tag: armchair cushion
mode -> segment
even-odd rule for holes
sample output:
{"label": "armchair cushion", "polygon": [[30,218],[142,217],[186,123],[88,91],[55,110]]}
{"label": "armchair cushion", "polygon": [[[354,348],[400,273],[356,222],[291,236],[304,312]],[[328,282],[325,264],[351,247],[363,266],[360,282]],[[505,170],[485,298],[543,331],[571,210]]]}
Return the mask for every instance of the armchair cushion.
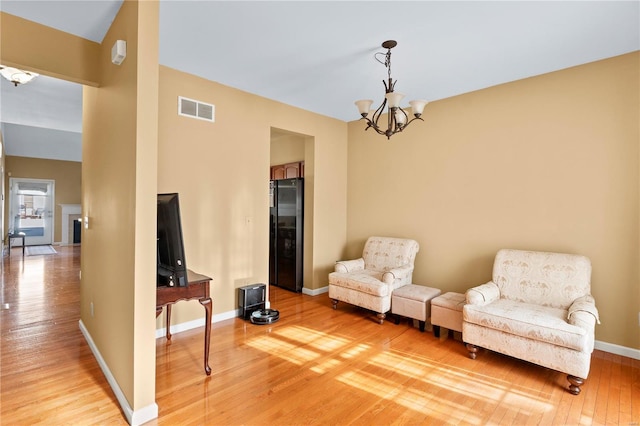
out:
{"label": "armchair cushion", "polygon": [[546,306],[529,304],[500,298],[489,305],[476,305],[470,306],[464,312],[464,320],[473,323],[507,333],[524,337],[535,341],[544,342],[578,351],[590,351],[593,341],[589,341],[586,332],[583,328],[570,324],[566,320],[566,310]]}
{"label": "armchair cushion", "polygon": [[380,297],[390,296],[392,288],[390,285],[382,281],[383,273],[371,270],[362,270],[354,272],[344,273],[335,272],[331,274],[332,279],[331,284],[336,286],[349,288],[350,289],[364,293]]}
{"label": "armchair cushion", "polygon": [[497,253],[494,264],[492,281],[500,288],[500,297],[540,305],[566,309],[578,298],[590,292],[590,285],[591,265],[589,259],[583,256],[570,254],[526,251],[502,249]]}
{"label": "armchair cushion", "polygon": [[367,241],[363,253],[363,257],[365,264],[365,269],[371,269],[381,271],[388,271],[392,269],[404,266],[409,266],[413,267],[414,260],[419,248],[417,241],[398,238],[382,237],[370,237]]}

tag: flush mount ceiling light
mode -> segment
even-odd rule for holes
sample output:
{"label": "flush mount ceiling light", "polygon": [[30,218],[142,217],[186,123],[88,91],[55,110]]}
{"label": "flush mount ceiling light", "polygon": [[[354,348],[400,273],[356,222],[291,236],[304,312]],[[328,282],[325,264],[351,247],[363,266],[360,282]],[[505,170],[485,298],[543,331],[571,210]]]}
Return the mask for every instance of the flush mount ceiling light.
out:
{"label": "flush mount ceiling light", "polygon": [[[387,67],[388,78],[388,82],[383,81],[385,88],[385,97],[382,103],[373,114],[372,119],[367,118],[374,100],[360,100],[355,102],[361,116],[367,123],[365,130],[372,128],[379,134],[387,136],[388,140],[393,135],[402,131],[412,122],[417,119],[423,121],[421,117],[425,106],[429,102],[422,100],[414,100],[409,102],[414,117],[410,121],[406,112],[400,106],[400,102],[405,95],[394,91],[394,87],[396,82],[392,80],[391,73],[391,49],[397,45],[396,40],[389,40],[382,43],[382,47],[387,49],[387,53],[379,52],[375,54],[375,59]],[[385,111],[385,107],[387,107],[388,124],[386,129],[381,129],[378,123],[381,116]],[[384,61],[377,58],[384,54]]]}
{"label": "flush mount ceiling light", "polygon": [[24,71],[16,68],[0,65],[0,74],[5,78],[11,82],[16,86],[20,84],[25,84],[29,82],[40,74],[28,71]]}

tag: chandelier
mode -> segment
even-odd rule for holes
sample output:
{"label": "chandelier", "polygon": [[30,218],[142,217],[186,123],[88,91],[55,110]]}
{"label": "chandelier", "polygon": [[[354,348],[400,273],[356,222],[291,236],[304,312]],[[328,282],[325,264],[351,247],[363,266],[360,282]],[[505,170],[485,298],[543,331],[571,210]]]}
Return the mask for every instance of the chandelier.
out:
{"label": "chandelier", "polygon": [[26,84],[39,75],[39,74],[32,72],[28,71],[24,71],[16,68],[0,65],[0,74],[16,86],[20,84]]}
{"label": "chandelier", "polygon": [[[388,140],[393,135],[402,131],[412,122],[417,119],[423,121],[421,117],[425,106],[429,102],[422,100],[414,100],[409,102],[414,118],[410,119],[406,112],[400,106],[400,101],[404,98],[404,94],[394,91],[395,83],[391,76],[391,49],[397,45],[396,40],[389,40],[382,43],[382,47],[387,49],[387,53],[379,52],[375,54],[375,59],[387,68],[388,76],[388,82],[383,81],[385,88],[385,97],[381,105],[377,108],[373,114],[372,119],[368,117],[373,100],[358,100],[355,103],[362,117],[367,123],[365,131],[372,127],[379,134],[387,136]],[[382,129],[378,123],[382,114],[385,112],[385,107],[387,107],[387,129]],[[384,61],[380,60],[378,57],[384,55]]]}

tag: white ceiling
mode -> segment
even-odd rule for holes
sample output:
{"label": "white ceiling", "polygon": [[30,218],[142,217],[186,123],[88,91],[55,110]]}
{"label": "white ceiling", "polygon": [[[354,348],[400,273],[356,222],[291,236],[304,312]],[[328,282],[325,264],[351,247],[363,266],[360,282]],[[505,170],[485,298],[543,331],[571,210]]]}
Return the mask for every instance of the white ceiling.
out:
{"label": "white ceiling", "polygon": [[[396,90],[407,94],[407,100],[418,98],[433,101],[504,83],[640,50],[640,1],[533,1],[529,2],[441,1],[192,1],[162,0],[160,4],[160,63],[220,83],[345,121],[357,120],[358,116],[353,100],[369,97],[381,103],[386,69],[373,58],[375,52],[384,51],[379,45],[388,38],[399,41],[392,54],[392,76],[398,80]],[[82,127],[78,109],[69,98],[81,100],[80,91],[72,85],[57,87],[53,92],[54,79],[40,78],[17,89],[3,81],[0,121],[75,132]],[[92,40],[100,42],[120,7],[121,0],[97,1],[25,1],[1,0],[0,10]],[[34,105],[49,105],[55,112],[36,114]],[[64,100],[63,105],[51,105],[57,100]],[[12,141],[6,140],[8,154]]]}

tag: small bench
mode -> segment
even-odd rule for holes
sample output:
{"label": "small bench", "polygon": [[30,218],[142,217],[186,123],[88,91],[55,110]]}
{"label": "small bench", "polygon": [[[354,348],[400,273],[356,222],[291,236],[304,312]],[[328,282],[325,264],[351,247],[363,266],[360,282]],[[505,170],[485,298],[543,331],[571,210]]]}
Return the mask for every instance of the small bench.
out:
{"label": "small bench", "polygon": [[466,296],[462,293],[448,292],[435,298],[431,302],[432,308],[432,314],[431,321],[433,328],[435,337],[440,337],[440,326],[452,331],[462,332],[463,312],[463,307],[466,302]]}
{"label": "small bench", "polygon": [[391,311],[395,318],[395,323],[399,324],[400,320],[399,316],[415,319],[419,321],[419,328],[422,333],[425,328],[425,322],[429,319],[431,311],[430,306],[430,301],[435,297],[441,294],[441,290],[419,285],[409,284],[394,290],[392,294],[391,307]]}

